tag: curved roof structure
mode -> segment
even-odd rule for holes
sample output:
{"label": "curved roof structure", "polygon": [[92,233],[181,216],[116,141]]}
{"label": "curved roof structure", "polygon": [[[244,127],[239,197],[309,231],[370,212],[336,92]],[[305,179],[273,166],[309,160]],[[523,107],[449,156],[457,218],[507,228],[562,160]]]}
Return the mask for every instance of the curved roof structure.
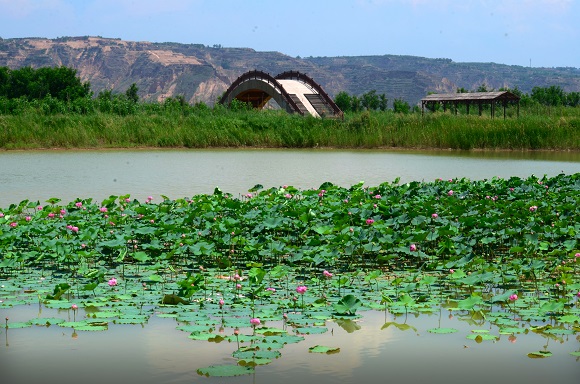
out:
{"label": "curved roof structure", "polygon": [[290,113],[309,114],[316,117],[342,117],[343,113],[334,102],[315,81],[306,75],[296,71],[290,71],[284,72],[274,77],[262,71],[253,70],[245,73],[233,82],[218,103],[229,105],[234,99],[251,103],[254,108],[261,109],[270,99],[274,99],[280,107]]}

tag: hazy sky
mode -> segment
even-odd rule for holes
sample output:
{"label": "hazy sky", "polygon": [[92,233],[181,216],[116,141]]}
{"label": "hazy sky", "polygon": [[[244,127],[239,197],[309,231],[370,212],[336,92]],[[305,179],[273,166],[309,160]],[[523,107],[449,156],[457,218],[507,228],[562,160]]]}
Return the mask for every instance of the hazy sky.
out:
{"label": "hazy sky", "polygon": [[346,56],[391,54],[453,59],[457,62],[493,62],[513,65],[555,67],[580,67],[580,0],[298,0],[292,1],[274,0],[0,0],[0,38],[26,37],[99,36],[135,41],[192,43],[209,45],[220,44],[225,47],[248,47],[260,51],[277,51],[292,56]]}

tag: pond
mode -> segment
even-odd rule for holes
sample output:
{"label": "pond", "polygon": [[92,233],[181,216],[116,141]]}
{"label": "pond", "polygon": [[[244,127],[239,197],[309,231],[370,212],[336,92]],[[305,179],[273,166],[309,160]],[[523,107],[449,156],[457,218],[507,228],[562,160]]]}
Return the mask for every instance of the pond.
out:
{"label": "pond", "polygon": [[[290,288],[281,279],[268,281],[275,290],[255,302],[255,314],[248,303],[254,289],[247,279],[242,282],[243,295],[215,270],[204,272],[203,290],[196,290],[193,305],[150,305],[162,301],[165,293],[177,291],[186,271],[193,272],[197,266],[180,265],[179,279],[165,264],[128,266],[117,264],[95,290],[75,287],[75,279],[65,275],[62,269],[32,270],[25,268],[21,276],[1,275],[0,315],[11,327],[0,329],[5,345],[0,350],[0,381],[10,383],[102,383],[106,382],[175,383],[206,382],[220,383],[369,382],[385,381],[466,383],[513,382],[539,382],[577,383],[580,372],[579,300],[572,291],[561,292],[548,280],[538,289],[526,280],[512,302],[509,283],[496,292],[493,286],[476,284],[488,306],[462,284],[453,287],[453,281],[469,281],[467,274],[439,269],[419,279],[392,269],[374,283],[371,273],[355,277],[357,290],[340,282],[338,266],[330,280],[301,280],[300,270],[292,271]],[[0,210],[26,199],[42,202],[54,196],[66,202],[93,197],[98,203],[81,203],[91,212],[88,218],[71,203],[66,214],[83,225],[89,219],[99,226],[96,237],[106,237],[110,227],[101,218],[105,213],[110,221],[117,213],[99,210],[100,202],[110,196],[128,194],[141,201],[153,195],[153,202],[161,203],[163,194],[173,199],[213,193],[215,186],[250,205],[245,193],[257,183],[267,188],[291,184],[300,190],[317,189],[325,180],[347,188],[362,181],[370,187],[401,178],[401,183],[424,180],[468,178],[476,180],[516,176],[572,174],[580,172],[580,156],[575,153],[530,152],[472,152],[235,150],[177,151],[152,150],[112,151],[0,152]],[[259,363],[250,373],[233,377],[207,377],[197,370],[213,366],[236,366],[238,343],[250,353],[245,360]],[[446,234],[459,212],[444,216],[444,199],[434,196],[427,205],[441,204],[438,217],[422,218],[411,226],[419,226],[424,222]],[[573,210],[568,228],[575,228],[574,210],[555,193],[543,206],[537,195],[522,203],[527,214],[550,209],[552,204],[562,204],[557,211]],[[336,308],[319,298],[335,303],[349,291],[363,300],[355,316],[333,316]],[[65,300],[44,300],[66,280],[82,298],[64,295]],[[263,225],[248,212],[239,215],[252,218],[254,227],[240,228],[248,233],[267,232],[273,220]],[[484,209],[487,214],[500,214],[483,195],[473,200],[473,209]],[[73,227],[55,226],[66,233],[67,246],[79,246],[83,238],[75,238]],[[308,304],[292,298],[297,283],[308,283],[308,294],[301,297]],[[299,206],[313,199],[318,207],[318,190],[295,200]],[[415,287],[413,303],[405,301],[404,285]],[[309,349],[318,345],[339,349],[332,353],[316,353]],[[457,191],[470,183],[452,182],[458,199],[472,198]],[[165,218],[167,226],[180,216],[167,218],[160,209],[151,225]],[[579,287],[577,266],[571,270],[572,289]],[[578,246],[568,240],[571,255],[564,255],[569,266]],[[357,234],[372,236],[364,224],[353,225]],[[147,227],[132,227],[146,239],[153,232]],[[145,212],[149,205],[131,201],[135,212]],[[209,241],[200,226],[199,237],[189,245],[193,252],[201,237]],[[515,187],[516,196],[526,196],[530,186]],[[216,302],[220,292],[229,292],[224,307]],[[315,229],[322,236],[329,236],[332,230],[321,225]],[[552,312],[566,307],[567,317],[553,316]],[[248,321],[255,316],[263,321],[254,329]],[[569,198],[578,201],[578,190],[572,188]],[[334,198],[330,190],[327,202],[342,202],[342,198]],[[403,261],[409,250],[396,248]],[[397,303],[382,303],[385,293]],[[15,229],[24,228],[28,220],[21,219]],[[434,254],[437,248],[428,249],[425,241],[425,253]],[[283,312],[272,307],[276,303],[286,308]],[[40,232],[52,233],[53,227],[44,227]],[[511,197],[505,190],[498,201]],[[53,241],[39,233],[39,241]],[[487,230],[483,224],[474,234]],[[37,243],[38,249],[51,248]],[[110,276],[120,279],[111,284]]]}
{"label": "pond", "polygon": [[[223,364],[236,364],[231,354],[238,348],[235,341],[212,342],[191,340],[185,332],[176,330],[176,320],[153,315],[145,325],[112,325],[104,332],[77,332],[55,325],[22,329],[10,329],[4,334],[5,344],[0,350],[3,369],[0,375],[4,383],[76,383],[137,382],[145,384],[162,383],[279,383],[314,382],[323,384],[356,382],[365,383],[385,381],[418,383],[424,382],[469,383],[477,384],[518,382],[533,383],[577,383],[580,372],[580,358],[569,355],[580,346],[572,335],[550,339],[541,334],[501,335],[498,340],[478,342],[466,338],[475,329],[490,329],[497,336],[497,327],[472,325],[453,316],[452,312],[445,310],[440,313],[394,317],[381,311],[366,311],[356,330],[345,329],[333,322],[326,323],[328,330],[325,334],[306,336],[304,341],[284,346],[281,357],[267,365],[257,367],[253,374],[228,378],[201,377],[196,371],[201,367]],[[40,315],[37,306],[32,305],[15,315],[15,320],[52,316],[72,317],[72,311],[56,311],[44,309]],[[339,347],[341,352],[334,354],[309,353],[309,348],[317,345]],[[533,359],[526,355],[532,351],[543,350],[546,344],[553,354],[551,358]],[[456,328],[459,332],[450,335],[430,333],[426,330],[439,326]],[[417,329],[402,330],[394,326],[382,329],[389,322],[404,323]],[[270,322],[268,326],[281,327],[283,322]],[[223,334],[231,336],[234,329],[226,328]]]}
{"label": "pond", "polygon": [[290,185],[300,189],[317,188],[326,181],[345,187],[364,181],[366,185],[374,186],[400,178],[401,182],[456,178],[480,179],[498,177],[552,176],[562,172],[568,174],[580,172],[580,152],[484,152],[462,151],[293,150],[252,150],[115,150],[93,151],[30,151],[0,152],[0,208],[27,199],[41,202],[55,196],[65,201],[92,197],[100,201],[108,196],[129,194],[141,200],[152,195],[158,202],[162,194],[172,199],[188,197],[198,194],[211,194],[216,187],[235,196],[245,193],[257,183],[267,188]]}

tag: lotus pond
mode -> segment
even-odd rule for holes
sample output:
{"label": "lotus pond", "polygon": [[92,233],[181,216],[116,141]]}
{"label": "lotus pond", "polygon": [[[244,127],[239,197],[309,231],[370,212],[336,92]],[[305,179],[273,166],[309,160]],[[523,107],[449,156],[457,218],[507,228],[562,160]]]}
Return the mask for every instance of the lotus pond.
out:
{"label": "lotus pond", "polygon": [[[347,188],[326,183],[316,189],[302,190],[289,186],[266,189],[258,184],[241,198],[217,189],[211,194],[187,198],[138,201],[130,196],[113,196],[98,202],[88,198],[62,204],[55,198],[42,202],[26,200],[0,209],[0,313],[5,321],[2,331],[6,342],[0,353],[3,362],[2,381],[20,382],[32,379],[44,382],[102,382],[128,376],[126,380],[146,382],[280,382],[301,380],[325,382],[364,380],[378,375],[403,380],[429,380],[429,371],[441,378],[437,367],[449,359],[447,382],[488,382],[508,379],[499,375],[503,364],[510,367],[511,380],[576,382],[580,368],[580,220],[580,173],[550,177],[436,180],[431,182],[385,183],[370,188],[359,184]],[[374,371],[359,361],[374,361]],[[86,358],[79,368],[77,353]],[[146,365],[138,357],[147,354]]]}

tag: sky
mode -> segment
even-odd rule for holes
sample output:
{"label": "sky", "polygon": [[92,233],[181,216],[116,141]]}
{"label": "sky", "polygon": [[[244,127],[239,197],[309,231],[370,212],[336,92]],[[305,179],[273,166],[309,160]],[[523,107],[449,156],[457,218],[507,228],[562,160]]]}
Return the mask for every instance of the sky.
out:
{"label": "sky", "polygon": [[456,62],[493,62],[501,64],[540,67],[580,67],[580,0],[293,0],[47,0],[0,0],[0,38],[87,36],[98,36],[133,41],[170,42],[253,49],[257,51],[276,51],[294,57],[382,55],[389,54],[451,59]]}

